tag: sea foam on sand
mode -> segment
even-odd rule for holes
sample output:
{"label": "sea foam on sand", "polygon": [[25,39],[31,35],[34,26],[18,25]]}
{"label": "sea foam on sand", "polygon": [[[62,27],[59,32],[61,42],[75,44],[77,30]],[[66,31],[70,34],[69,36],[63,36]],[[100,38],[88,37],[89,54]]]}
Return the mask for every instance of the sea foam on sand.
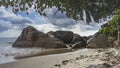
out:
{"label": "sea foam on sand", "polygon": [[58,68],[59,65],[61,68],[85,68],[92,64],[96,64],[95,65],[104,63],[105,61],[106,63],[105,59],[107,59],[109,55],[107,57],[107,53],[115,54],[114,53],[115,48],[114,50],[114,48],[102,49],[88,49],[84,48],[86,49],[81,49],[77,51],[73,52],[58,54],[43,56],[34,57],[26,59],[24,59],[17,61],[5,64],[0,64],[0,68]]}

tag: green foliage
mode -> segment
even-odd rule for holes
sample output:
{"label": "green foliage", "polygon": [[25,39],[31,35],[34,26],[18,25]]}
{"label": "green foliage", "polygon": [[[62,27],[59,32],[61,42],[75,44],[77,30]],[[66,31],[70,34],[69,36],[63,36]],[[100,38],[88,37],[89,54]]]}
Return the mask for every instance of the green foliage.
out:
{"label": "green foliage", "polygon": [[117,28],[118,23],[120,26],[120,13],[117,11],[116,15],[114,15],[112,20],[108,22],[107,26],[106,26],[99,30],[99,33],[105,33],[103,34],[113,35],[113,34]]}
{"label": "green foliage", "polygon": [[90,13],[92,14],[94,19],[96,20],[94,21],[98,21],[100,18],[104,18],[109,15],[115,10],[118,8],[120,8],[120,0],[0,0],[0,6],[10,7],[14,10],[12,11],[16,13],[19,11],[24,12],[24,11],[28,13],[29,12],[27,12],[29,8],[33,7],[34,4],[34,8],[36,11],[37,12],[41,15],[47,16],[45,15],[47,15],[44,10],[47,8],[52,8],[54,6],[58,9],[55,13],[59,12],[57,11],[65,12],[67,17],[68,17],[72,18],[76,20],[80,20],[83,19],[83,10],[85,10],[87,17],[86,15],[88,24],[91,20],[90,17]]}

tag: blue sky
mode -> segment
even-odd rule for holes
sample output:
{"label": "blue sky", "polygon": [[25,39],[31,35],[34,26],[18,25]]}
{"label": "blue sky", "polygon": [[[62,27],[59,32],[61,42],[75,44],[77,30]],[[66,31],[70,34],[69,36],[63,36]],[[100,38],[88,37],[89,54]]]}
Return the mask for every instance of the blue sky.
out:
{"label": "blue sky", "polygon": [[[35,12],[33,8],[31,8],[28,10],[29,14],[28,16],[25,12],[19,12],[16,14],[14,14],[10,8],[6,8],[2,6],[1,8],[0,6],[0,37],[18,37],[20,34],[23,28],[24,28],[30,25],[34,26],[35,28],[43,32],[53,31],[60,30],[69,30],[74,32],[77,33],[84,35],[86,35],[85,31],[94,31],[93,33],[91,32],[88,33],[93,34],[99,29],[101,24],[104,24],[102,23],[100,24],[92,23],[89,25],[85,24],[87,23],[82,23],[86,21],[85,20],[81,21],[77,21],[77,22],[74,20],[70,18],[67,18],[65,14],[66,13],[57,12],[56,16],[55,14],[54,16],[54,12],[58,11],[57,10],[57,8],[53,7],[54,8],[46,9],[45,11],[47,15],[47,17],[41,16],[36,12]],[[85,19],[85,15],[86,16],[84,12],[83,11],[84,15],[84,19]]]}

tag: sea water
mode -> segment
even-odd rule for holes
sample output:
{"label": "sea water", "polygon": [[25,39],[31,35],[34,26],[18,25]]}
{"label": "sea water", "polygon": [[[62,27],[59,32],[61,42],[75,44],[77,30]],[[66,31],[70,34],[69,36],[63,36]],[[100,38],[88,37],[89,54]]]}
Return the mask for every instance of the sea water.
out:
{"label": "sea water", "polygon": [[40,48],[13,48],[12,46],[15,41],[17,38],[0,38],[0,64],[6,63],[14,61],[16,61],[14,58],[14,56],[18,54],[22,54],[29,53],[33,51],[40,50]]}

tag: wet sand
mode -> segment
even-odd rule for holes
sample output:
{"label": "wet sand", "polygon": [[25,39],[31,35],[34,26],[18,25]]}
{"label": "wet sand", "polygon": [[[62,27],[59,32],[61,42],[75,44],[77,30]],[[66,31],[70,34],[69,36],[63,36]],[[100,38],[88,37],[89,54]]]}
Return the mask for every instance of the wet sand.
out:
{"label": "wet sand", "polygon": [[104,59],[103,61],[106,52],[110,52],[115,50],[113,49],[80,49],[80,50],[73,52],[66,53],[60,54],[48,55],[35,57],[24,59],[23,59],[13,62],[2,64],[0,64],[0,68],[85,68],[89,65],[94,64],[101,64],[105,62]]}

